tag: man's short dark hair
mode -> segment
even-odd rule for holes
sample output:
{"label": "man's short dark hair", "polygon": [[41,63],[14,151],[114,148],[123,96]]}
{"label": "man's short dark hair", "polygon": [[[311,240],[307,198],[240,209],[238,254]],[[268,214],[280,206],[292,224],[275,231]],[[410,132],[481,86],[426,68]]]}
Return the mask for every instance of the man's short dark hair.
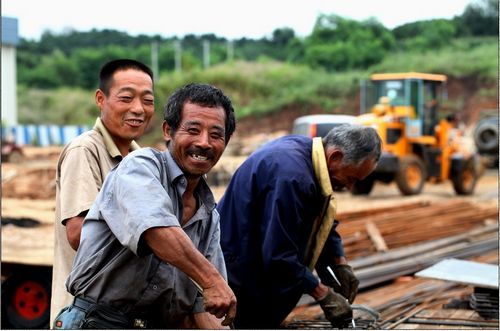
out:
{"label": "man's short dark hair", "polygon": [[201,83],[190,83],[181,88],[177,89],[170,97],[164,108],[164,119],[170,127],[170,135],[174,136],[179,126],[181,119],[181,114],[184,104],[188,102],[202,106],[211,108],[222,107],[224,110],[226,115],[225,128],[225,140],[226,146],[229,141],[231,136],[235,130],[236,124],[233,106],[230,99],[220,89],[210,85]]}
{"label": "man's short dark hair", "polygon": [[117,59],[108,62],[102,66],[99,76],[99,88],[107,97],[109,94],[109,90],[111,86],[114,73],[118,71],[132,69],[142,71],[150,76],[152,81],[154,81],[153,77],[153,73],[151,69],[146,65],[138,61],[131,59]]}

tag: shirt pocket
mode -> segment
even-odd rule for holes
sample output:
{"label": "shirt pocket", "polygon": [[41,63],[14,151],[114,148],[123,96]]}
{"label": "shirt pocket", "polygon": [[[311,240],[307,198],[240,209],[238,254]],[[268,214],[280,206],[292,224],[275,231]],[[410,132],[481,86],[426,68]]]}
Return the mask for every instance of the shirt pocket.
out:
{"label": "shirt pocket", "polygon": [[175,283],[175,276],[174,269],[175,267],[167,263],[158,260],[156,270],[152,275],[143,292],[141,298],[137,302],[136,307],[146,307],[150,305],[162,295],[170,295],[173,290]]}

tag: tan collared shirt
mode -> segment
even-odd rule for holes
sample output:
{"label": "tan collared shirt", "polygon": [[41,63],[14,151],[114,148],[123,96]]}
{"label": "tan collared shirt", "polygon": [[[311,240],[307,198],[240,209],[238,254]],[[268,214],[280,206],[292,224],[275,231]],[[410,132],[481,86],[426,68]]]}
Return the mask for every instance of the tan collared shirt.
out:
{"label": "tan collared shirt", "polygon": [[[65,283],[67,277],[71,270],[75,252],[68,243],[64,221],[89,210],[103,183],[106,176],[110,170],[122,160],[122,156],[112,138],[98,117],[93,129],[82,134],[71,141],[62,151],[56,168],[56,195],[54,256],[52,287],[51,312],[51,322],[63,308],[71,303],[73,298],[66,290]],[[135,150],[141,147],[133,140],[130,150]]]}

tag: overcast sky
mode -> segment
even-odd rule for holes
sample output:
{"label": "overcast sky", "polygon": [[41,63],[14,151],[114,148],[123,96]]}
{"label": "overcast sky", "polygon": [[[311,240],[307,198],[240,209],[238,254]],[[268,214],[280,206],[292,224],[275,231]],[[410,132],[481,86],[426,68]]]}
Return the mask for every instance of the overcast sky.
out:
{"label": "overcast sky", "polygon": [[467,5],[475,0],[283,0],[96,0],[1,0],[2,16],[17,17],[20,37],[37,40],[46,29],[58,34],[66,30],[88,31],[92,29],[112,29],[126,32],[131,35],[145,34],[150,35],[158,34],[164,37],[181,36],[188,34],[199,35],[212,32],[219,37],[234,38],[246,37],[256,39],[271,35],[276,28],[291,27],[298,36],[305,36],[310,34],[319,14],[334,14],[360,21],[374,16],[385,26],[390,29],[405,23],[436,18],[445,18],[449,19],[462,14]]}

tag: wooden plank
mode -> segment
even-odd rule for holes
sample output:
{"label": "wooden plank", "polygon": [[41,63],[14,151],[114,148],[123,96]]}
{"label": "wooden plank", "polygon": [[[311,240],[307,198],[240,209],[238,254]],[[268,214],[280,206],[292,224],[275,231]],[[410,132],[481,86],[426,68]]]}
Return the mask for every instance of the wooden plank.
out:
{"label": "wooden plank", "polygon": [[376,250],[380,252],[384,252],[388,250],[388,248],[385,241],[376,225],[371,221],[367,221],[365,225],[368,234],[371,240],[375,246]]}

